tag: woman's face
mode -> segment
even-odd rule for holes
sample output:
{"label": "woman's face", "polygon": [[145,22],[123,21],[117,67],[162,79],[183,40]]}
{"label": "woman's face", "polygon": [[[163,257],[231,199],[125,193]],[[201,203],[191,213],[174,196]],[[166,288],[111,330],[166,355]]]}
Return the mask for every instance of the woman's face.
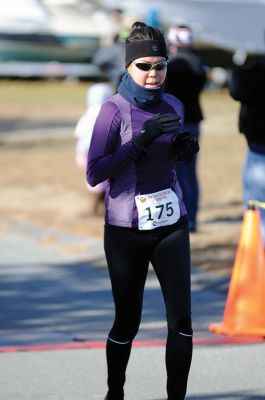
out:
{"label": "woman's face", "polygon": [[[167,62],[165,58],[156,56],[152,56],[148,57],[142,57],[135,60],[129,65],[127,69],[132,78],[137,84],[149,89],[155,89],[160,87],[164,82],[166,77],[167,69]],[[146,70],[142,69],[148,69]]]}

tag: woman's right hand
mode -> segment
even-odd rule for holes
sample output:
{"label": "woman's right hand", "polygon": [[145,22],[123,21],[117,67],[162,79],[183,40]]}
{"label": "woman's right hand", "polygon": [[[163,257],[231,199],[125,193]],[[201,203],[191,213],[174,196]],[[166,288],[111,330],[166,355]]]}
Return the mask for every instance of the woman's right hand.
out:
{"label": "woman's right hand", "polygon": [[179,129],[181,125],[180,121],[181,117],[176,114],[159,114],[149,119],[144,123],[139,135],[138,135],[133,138],[133,142],[141,146],[146,147],[152,143],[155,139],[164,133],[172,131]]}

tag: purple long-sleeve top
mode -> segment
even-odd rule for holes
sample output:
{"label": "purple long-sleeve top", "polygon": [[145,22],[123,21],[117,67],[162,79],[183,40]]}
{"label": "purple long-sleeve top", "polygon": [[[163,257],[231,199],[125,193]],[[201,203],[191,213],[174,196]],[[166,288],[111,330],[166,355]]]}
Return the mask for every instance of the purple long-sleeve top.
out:
{"label": "purple long-sleeve top", "polygon": [[182,127],[176,131],[163,134],[147,147],[145,151],[138,145],[132,141],[132,137],[137,136],[140,132],[145,121],[157,114],[177,113],[181,118],[181,126],[184,122],[184,112],[182,103],[172,95],[164,94],[162,102],[146,111],[131,104],[120,95],[116,94],[104,103],[97,118],[94,128],[88,156],[87,173],[87,181],[92,187],[105,180],[108,181],[105,197],[105,203],[106,211],[105,222],[112,225],[126,227],[138,227],[138,213],[135,200],[135,196],[139,194],[148,194],[170,188],[178,197],[181,217],[187,213],[182,198],[182,194],[177,178],[172,141],[175,135],[181,132]]}

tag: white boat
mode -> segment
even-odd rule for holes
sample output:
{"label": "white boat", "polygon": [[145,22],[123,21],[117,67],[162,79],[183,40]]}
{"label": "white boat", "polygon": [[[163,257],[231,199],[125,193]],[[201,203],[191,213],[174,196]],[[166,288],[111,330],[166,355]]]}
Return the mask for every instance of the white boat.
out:
{"label": "white boat", "polygon": [[[110,36],[113,28],[110,16],[110,10],[114,8],[122,8],[127,19],[131,21],[146,19],[151,10],[156,10],[160,22],[165,31],[172,25],[182,23],[190,25],[194,29],[197,46],[204,50],[209,61],[214,58],[215,64],[228,68],[232,67],[234,63],[243,63],[247,56],[264,53],[264,30],[265,0],[128,0],[0,0],[0,77],[2,70],[11,71],[9,63],[20,62],[27,62],[26,70],[34,63],[57,63],[66,64],[75,63],[75,74],[77,70],[77,63],[90,63],[91,58],[106,37]],[[48,68],[49,71],[64,71],[58,68]],[[46,71],[47,67],[43,65],[37,70]]]}
{"label": "white boat", "polygon": [[108,33],[107,14],[103,7],[93,6],[85,13],[75,7],[74,2],[71,4],[48,6],[43,2],[35,0],[0,0],[0,61],[34,61],[39,62],[43,61],[72,62],[89,62],[101,43],[102,37]]}

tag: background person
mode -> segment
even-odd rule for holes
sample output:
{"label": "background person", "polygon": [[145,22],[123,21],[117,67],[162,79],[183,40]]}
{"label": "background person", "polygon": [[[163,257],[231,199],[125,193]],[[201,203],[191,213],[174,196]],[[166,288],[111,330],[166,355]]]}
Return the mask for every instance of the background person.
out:
{"label": "background person", "polygon": [[[245,161],[242,172],[243,194],[244,207],[247,208],[248,200],[257,200],[265,203],[265,130],[264,126],[265,94],[265,55],[257,58],[253,61],[242,66],[236,67],[232,73],[229,87],[232,98],[240,102],[239,125],[239,131],[244,134],[247,142],[248,148]],[[264,243],[265,248],[265,210],[260,208],[261,220],[261,225]]]}
{"label": "background person", "polygon": [[95,125],[88,157],[87,180],[93,186],[107,179],[108,183],[105,196],[106,214],[105,219],[104,246],[110,277],[115,308],[115,319],[107,340],[106,352],[108,371],[108,389],[107,400],[122,400],[124,396],[125,373],[131,350],[132,342],[138,331],[141,318],[144,288],[150,261],[160,283],[165,302],[168,327],[166,350],[167,389],[168,400],[184,399],[192,355],[192,333],[190,287],[190,256],[189,235],[187,215],[176,173],[176,159],[190,157],[199,149],[192,135],[189,140],[182,140],[183,117],[184,112],[182,103],[172,95],[164,93],[164,85],[167,69],[167,52],[165,39],[160,30],[138,22],[133,25],[132,31],[126,41],[125,63],[127,71],[123,77],[118,89],[118,93],[103,104]]}
{"label": "background person", "polygon": [[124,31],[115,36],[112,43],[106,46],[99,48],[92,59],[92,63],[96,65],[99,69],[102,76],[106,79],[112,83],[115,92],[116,92],[119,84],[124,73],[126,72],[124,66],[125,51],[124,44]]}
{"label": "background person", "polygon": [[[74,134],[77,139],[76,148],[76,165],[83,170],[86,170],[87,160],[87,156],[90,144],[92,134],[95,122],[103,102],[113,95],[113,90],[110,84],[104,82],[91,85],[88,89],[86,99],[87,110],[79,119],[75,129]],[[102,182],[93,187],[88,184],[87,185],[89,193],[89,214],[94,215],[100,215],[102,212],[102,205],[107,182]]]}
{"label": "background person", "polygon": [[[185,110],[185,122],[184,129],[194,134],[199,141],[201,128],[200,123],[203,119],[203,115],[200,100],[200,95],[206,83],[206,75],[207,69],[200,55],[193,47],[193,33],[190,27],[185,25],[178,25],[170,28],[167,35],[170,57],[166,81],[166,92],[172,94],[183,102]],[[178,167],[178,176],[188,214],[190,231],[196,231],[197,225],[197,215],[199,204],[200,191],[199,182],[197,171],[197,156],[195,156],[189,164],[181,163]]]}

